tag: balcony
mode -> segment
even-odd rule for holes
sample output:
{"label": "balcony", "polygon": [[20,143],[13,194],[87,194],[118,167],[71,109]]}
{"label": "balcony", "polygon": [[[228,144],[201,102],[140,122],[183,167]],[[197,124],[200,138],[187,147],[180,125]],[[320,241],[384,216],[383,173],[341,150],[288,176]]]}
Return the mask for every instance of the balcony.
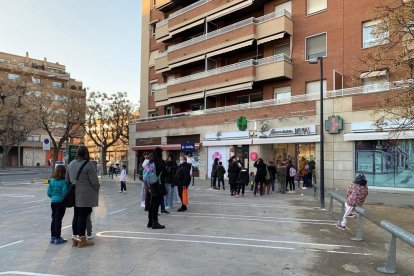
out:
{"label": "balcony", "polygon": [[171,80],[165,84],[162,84],[155,87],[155,95],[156,106],[161,106],[194,99],[203,98],[204,95],[209,96],[223,94],[252,88],[253,82],[277,78],[292,78],[292,68],[291,59],[283,54],[276,55],[257,60],[249,60],[187,76]]}
{"label": "balcony", "polygon": [[156,38],[158,42],[164,41],[173,35],[195,26],[203,24],[205,19],[208,21],[212,20],[248,6],[252,5],[253,0],[232,0],[228,1],[218,0],[200,0],[196,2],[170,14],[168,18],[163,22],[159,22],[156,26]]}
{"label": "balcony", "polygon": [[176,67],[196,61],[204,59],[206,54],[209,57],[215,56],[247,46],[252,45],[254,39],[259,44],[284,37],[284,33],[293,34],[293,25],[290,13],[285,10],[278,10],[278,11],[256,18],[249,18],[228,26],[169,47],[162,55],[159,54],[155,59],[155,68],[158,73],[169,70]]}

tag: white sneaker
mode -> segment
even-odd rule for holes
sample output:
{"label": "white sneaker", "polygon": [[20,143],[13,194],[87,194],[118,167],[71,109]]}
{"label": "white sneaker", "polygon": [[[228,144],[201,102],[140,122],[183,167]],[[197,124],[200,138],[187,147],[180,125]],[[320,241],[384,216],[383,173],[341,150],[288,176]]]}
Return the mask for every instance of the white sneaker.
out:
{"label": "white sneaker", "polygon": [[145,202],[142,202],[141,205],[142,208],[145,208]]}
{"label": "white sneaker", "polygon": [[168,206],[166,206],[165,209],[167,210],[172,209]]}
{"label": "white sneaker", "polygon": [[88,240],[92,240],[94,238],[92,234],[91,235],[87,235],[86,239]]}
{"label": "white sneaker", "polygon": [[307,190],[307,187],[303,187],[302,189]]}

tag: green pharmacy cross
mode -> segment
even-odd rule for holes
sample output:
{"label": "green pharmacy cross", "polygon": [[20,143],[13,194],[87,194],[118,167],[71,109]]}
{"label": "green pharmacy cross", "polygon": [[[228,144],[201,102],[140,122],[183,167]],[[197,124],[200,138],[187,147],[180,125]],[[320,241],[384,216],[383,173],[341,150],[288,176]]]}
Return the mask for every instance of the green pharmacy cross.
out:
{"label": "green pharmacy cross", "polygon": [[246,117],[239,117],[237,120],[237,126],[240,131],[245,131],[247,128],[247,121]]}
{"label": "green pharmacy cross", "polygon": [[333,116],[329,116],[327,120],[325,122],[325,129],[328,133],[333,134],[339,134],[342,129],[343,131],[343,120],[340,116],[336,115],[331,115]]}

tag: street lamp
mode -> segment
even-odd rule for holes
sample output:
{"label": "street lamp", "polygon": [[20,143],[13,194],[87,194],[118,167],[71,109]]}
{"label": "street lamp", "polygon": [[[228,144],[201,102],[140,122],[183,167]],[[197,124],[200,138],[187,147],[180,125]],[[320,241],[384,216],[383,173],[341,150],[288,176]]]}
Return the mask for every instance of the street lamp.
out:
{"label": "street lamp", "polygon": [[323,209],[325,208],[325,198],[324,177],[324,135],[323,137],[324,131],[324,118],[323,103],[324,97],[323,92],[324,94],[323,83],[323,57],[318,57],[318,58],[310,60],[309,59],[309,64],[317,64],[319,61],[320,67],[320,208]]}

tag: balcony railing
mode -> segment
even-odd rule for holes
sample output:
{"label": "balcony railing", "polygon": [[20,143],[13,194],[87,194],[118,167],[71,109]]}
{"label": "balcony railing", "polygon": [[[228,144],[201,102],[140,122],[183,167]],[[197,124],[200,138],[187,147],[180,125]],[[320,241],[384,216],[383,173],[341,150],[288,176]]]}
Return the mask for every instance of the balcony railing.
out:
{"label": "balcony railing", "polygon": [[170,14],[168,18],[168,19],[172,19],[173,18],[183,14],[193,9],[211,1],[213,0],[201,0],[199,1],[198,1],[177,11]]}
{"label": "balcony railing", "polygon": [[[252,59],[245,61],[206,71],[171,80],[166,83],[162,84],[163,85],[173,85],[189,81],[191,81],[203,78],[228,72],[238,70],[252,66],[258,66],[262,65],[276,62],[283,61],[291,62],[291,58],[283,54],[279,54],[274,56],[264,58],[256,60]],[[166,87],[160,88],[160,83],[153,88],[156,90],[162,89]]]}
{"label": "balcony railing", "polygon": [[[195,116],[213,114],[223,113],[227,112],[258,108],[296,103],[302,102],[320,100],[320,92],[316,93],[306,94],[288,97],[284,99],[273,99],[255,102],[250,103],[226,106],[201,110],[159,116],[148,118],[143,118],[134,120],[135,123],[149,121],[153,121],[167,119],[172,119],[180,117]],[[360,95],[376,93],[388,91],[397,91],[405,88],[403,87],[398,87],[396,83],[377,84],[330,91],[325,91],[323,95],[324,99],[342,97],[356,95]],[[377,89],[369,89],[369,87],[374,87]]]}
{"label": "balcony railing", "polygon": [[169,46],[167,51],[170,52],[186,47],[205,40],[218,36],[243,27],[253,24],[259,24],[278,17],[286,16],[291,18],[291,14],[285,10],[278,10],[276,11],[257,18],[250,18],[246,19],[225,27],[191,39],[178,44]]}

